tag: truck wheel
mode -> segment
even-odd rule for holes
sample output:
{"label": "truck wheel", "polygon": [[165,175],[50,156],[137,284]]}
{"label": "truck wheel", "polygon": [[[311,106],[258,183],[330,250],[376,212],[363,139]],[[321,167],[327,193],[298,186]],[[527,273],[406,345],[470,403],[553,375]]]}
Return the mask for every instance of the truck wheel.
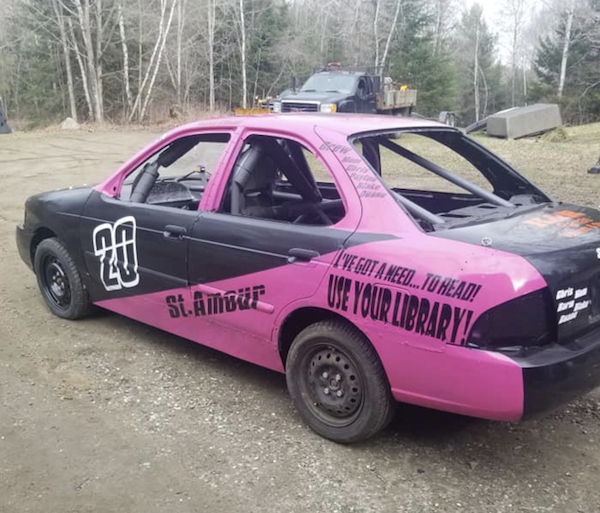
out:
{"label": "truck wheel", "polygon": [[87,292],[82,282],[80,274],[76,267],[74,262],[61,242],[55,238],[50,238],[42,241],[35,250],[34,268],[40,290],[47,305],[52,312],[59,317],[72,320],[83,317],[90,312],[91,306]]}
{"label": "truck wheel", "polygon": [[395,408],[395,402],[392,396],[385,372],[376,352],[364,335],[350,325],[337,321],[322,321],[307,327],[295,338],[288,355],[286,365],[286,375],[288,390],[303,420],[319,435],[339,443],[350,443],[362,441],[374,435],[385,427],[392,418]]}

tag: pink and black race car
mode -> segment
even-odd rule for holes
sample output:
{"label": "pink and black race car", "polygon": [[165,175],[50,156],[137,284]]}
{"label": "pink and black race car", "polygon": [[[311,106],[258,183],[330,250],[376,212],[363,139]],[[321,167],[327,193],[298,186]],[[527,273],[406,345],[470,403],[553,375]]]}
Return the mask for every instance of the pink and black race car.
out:
{"label": "pink and black race car", "polygon": [[555,202],[505,162],[456,129],[428,121],[379,116],[290,114],[218,119],[186,125],[172,131],[134,157],[98,186],[46,193],[27,199],[24,223],[17,228],[17,244],[23,260],[34,269],[43,298],[54,314],[67,319],[81,318],[95,305],[287,375],[288,390],[302,418],[318,433],[337,442],[356,442],[375,434],[387,424],[398,401],[494,420],[514,421],[569,400],[600,384],[600,211]]}

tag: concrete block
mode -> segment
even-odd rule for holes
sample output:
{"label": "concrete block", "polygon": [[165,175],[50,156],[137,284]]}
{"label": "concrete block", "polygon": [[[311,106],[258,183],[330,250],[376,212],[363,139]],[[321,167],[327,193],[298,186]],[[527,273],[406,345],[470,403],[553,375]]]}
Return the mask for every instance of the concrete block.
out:
{"label": "concrete block", "polygon": [[529,136],[545,132],[556,128],[562,125],[562,120],[558,104],[535,104],[529,106],[512,109],[489,116],[487,120],[487,133],[492,136],[513,139]]}

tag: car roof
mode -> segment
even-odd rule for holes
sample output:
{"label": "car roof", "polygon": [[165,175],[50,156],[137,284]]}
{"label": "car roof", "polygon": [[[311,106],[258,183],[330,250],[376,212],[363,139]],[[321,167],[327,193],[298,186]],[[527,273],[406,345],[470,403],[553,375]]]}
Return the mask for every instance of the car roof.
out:
{"label": "car roof", "polygon": [[185,130],[195,128],[218,128],[223,129],[227,128],[234,129],[240,127],[270,130],[277,129],[300,132],[311,131],[319,127],[331,130],[345,136],[349,136],[366,132],[426,128],[437,128],[452,129],[448,126],[431,120],[419,118],[381,115],[347,114],[338,114],[286,113],[282,114],[248,115],[213,118],[195,122],[179,127],[175,131]]}

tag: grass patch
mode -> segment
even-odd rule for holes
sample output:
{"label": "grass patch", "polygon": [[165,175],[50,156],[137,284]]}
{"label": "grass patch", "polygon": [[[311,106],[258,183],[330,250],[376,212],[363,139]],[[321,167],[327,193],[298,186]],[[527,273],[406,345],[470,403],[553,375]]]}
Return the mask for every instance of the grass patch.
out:
{"label": "grass patch", "polygon": [[566,130],[562,127],[559,127],[546,133],[541,136],[540,139],[546,142],[555,143],[560,143],[569,141],[569,136]]}

